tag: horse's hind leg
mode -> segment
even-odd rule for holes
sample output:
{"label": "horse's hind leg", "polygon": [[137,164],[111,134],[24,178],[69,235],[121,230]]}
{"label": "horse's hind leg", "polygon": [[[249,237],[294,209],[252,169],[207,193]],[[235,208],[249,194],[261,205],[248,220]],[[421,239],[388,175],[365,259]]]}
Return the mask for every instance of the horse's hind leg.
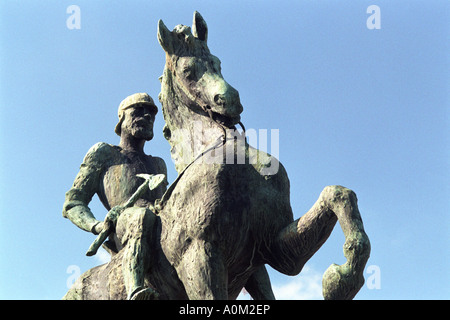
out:
{"label": "horse's hind leg", "polygon": [[345,236],[344,252],[347,262],[341,266],[333,264],[325,271],[323,278],[323,294],[325,299],[352,299],[364,284],[363,271],[370,254],[370,242],[365,232],[357,205],[357,199],[354,192],[341,186],[329,186],[324,189],[314,206],[303,216],[288,226],[279,235],[274,250],[275,263],[274,267],[285,274],[298,274],[304,265],[328,238],[337,220],[338,220]]}
{"label": "horse's hind leg", "polygon": [[210,243],[200,240],[193,240],[187,249],[184,253],[181,261],[176,268],[178,275],[184,286],[190,300],[228,300],[227,279],[227,273],[221,258],[214,248]]}

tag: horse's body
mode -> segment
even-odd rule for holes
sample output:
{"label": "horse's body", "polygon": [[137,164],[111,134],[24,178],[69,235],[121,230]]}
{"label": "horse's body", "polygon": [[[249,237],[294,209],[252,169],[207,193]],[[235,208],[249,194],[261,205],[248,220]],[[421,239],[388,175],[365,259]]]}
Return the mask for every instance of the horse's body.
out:
{"label": "horse's body", "polygon": [[[284,169],[274,176],[263,176],[251,164],[197,164],[193,163],[183,174],[160,214],[163,227],[161,243],[167,258],[175,267],[186,288],[192,286],[192,290],[187,289],[190,298],[235,298],[239,293],[253,272],[271,260],[271,244],[280,230],[293,221],[289,203],[289,186]],[[223,146],[214,150],[221,153]],[[227,144],[234,144],[233,140],[228,140]]]}
{"label": "horse's body", "polygon": [[[258,289],[269,283],[263,265],[268,264],[282,273],[292,275],[298,274],[306,262],[327,239],[338,219],[346,238],[344,250],[347,261],[343,266],[332,265],[324,275],[324,298],[349,299],[356,294],[364,282],[362,273],[370,252],[370,244],[364,230],[357,206],[356,196],[351,190],[338,186],[326,186],[315,205],[302,217],[294,222],[290,202],[289,181],[285,170],[279,162],[268,154],[251,147],[236,132],[234,126],[239,123],[242,109],[237,91],[224,81],[220,71],[220,61],[210,53],[207,44],[207,25],[196,11],[192,29],[179,25],[171,33],[160,20],[158,28],[158,39],[166,54],[166,64],[161,81],[160,101],[162,105],[165,122],[164,134],[171,146],[171,151],[179,176],[160,201],[158,230],[153,238],[154,264],[148,274],[149,283],[166,299],[235,299],[244,286],[258,298]],[[117,260],[113,256],[113,261],[97,273],[105,272]],[[109,295],[109,298],[121,298],[124,294]],[[121,275],[110,270],[108,274],[116,274],[115,279]],[[93,297],[86,293],[83,298]]]}

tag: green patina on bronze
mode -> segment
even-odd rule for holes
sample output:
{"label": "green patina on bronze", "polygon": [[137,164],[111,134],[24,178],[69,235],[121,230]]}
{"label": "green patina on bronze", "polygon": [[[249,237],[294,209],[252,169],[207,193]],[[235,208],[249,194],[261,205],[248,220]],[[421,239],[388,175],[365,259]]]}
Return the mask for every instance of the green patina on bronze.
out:
{"label": "green patina on bronze", "polygon": [[[304,265],[325,242],[338,220],[345,236],[344,252],[347,262],[341,266],[333,264],[326,271],[323,278],[324,299],[352,299],[364,284],[363,271],[370,254],[370,242],[364,230],[354,191],[340,186],[327,186],[311,209],[299,219],[294,220],[290,202],[289,180],[286,171],[276,158],[249,145],[243,133],[238,133],[235,126],[241,123],[242,108],[238,92],[224,80],[220,68],[220,60],[211,54],[207,45],[208,31],[206,23],[199,13],[195,11],[192,28],[180,25],[170,32],[161,20],[158,25],[158,40],[166,54],[166,62],[161,80],[161,92],[159,96],[165,121],[164,136],[169,142],[178,177],[163,194],[154,194],[141,204],[139,210],[153,209],[150,215],[143,215],[142,221],[123,219],[127,236],[121,236],[123,248],[135,238],[134,233],[145,235],[149,257],[143,265],[143,287],[151,292],[142,298],[177,299],[235,299],[244,287],[256,299],[274,299],[265,264],[287,275],[297,275]],[[64,214],[82,228],[88,231],[95,230],[98,224],[86,206],[94,192],[88,185],[104,186],[94,190],[101,193],[109,190],[120,195],[117,199],[106,201],[107,207],[124,203],[137,188],[136,170],[132,172],[118,160],[117,148],[106,144],[100,144],[88,153],[72,189],[67,193]],[[124,249],[119,249],[108,264],[93,269],[82,275],[65,297],[72,299],[122,299],[130,295],[128,275],[126,265],[134,261],[132,255],[127,256]],[[126,115],[122,124],[122,136],[127,120]],[[141,222],[151,219],[142,229]],[[155,174],[165,170],[155,170]],[[105,175],[105,162],[108,169]]]}

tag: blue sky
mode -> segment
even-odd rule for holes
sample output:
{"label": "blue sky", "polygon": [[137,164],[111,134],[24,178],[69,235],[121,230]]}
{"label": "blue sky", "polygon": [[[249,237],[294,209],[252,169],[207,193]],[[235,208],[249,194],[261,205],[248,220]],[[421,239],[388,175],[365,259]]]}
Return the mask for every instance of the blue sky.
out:
{"label": "blue sky", "polygon": [[[209,50],[221,59],[224,78],[239,91],[244,110],[242,120],[247,129],[279,129],[279,157],[290,177],[292,207],[297,219],[312,206],[326,185],[341,184],[357,192],[364,224],[373,246],[365,274],[367,282],[356,299],[450,299],[449,226],[449,151],[450,7],[448,1],[239,1],[1,1],[0,6],[0,163],[0,299],[61,299],[75,275],[101,263],[106,253],[91,258],[84,255],[94,236],[78,229],[61,215],[64,194],[70,187],[87,150],[97,142],[119,143],[114,131],[120,100],[135,92],[147,92],[156,100],[161,87],[158,80],[164,66],[164,53],[156,40],[157,19],[162,19],[170,30],[178,24],[191,25],[193,11],[198,9],[209,25]],[[288,277],[269,269],[276,296],[281,299],[320,299],[321,275],[331,263],[345,263],[342,248],[344,240],[340,229],[338,225],[329,239],[298,276]],[[155,138],[146,145],[146,152],[163,157],[168,165],[170,183],[176,176],[167,143],[162,136],[163,118],[159,112],[155,125]],[[381,29],[369,30],[366,25],[370,4],[380,7]],[[67,29],[67,8],[75,3],[80,9],[80,29]],[[96,198],[90,207],[99,219],[103,219],[105,211]]]}

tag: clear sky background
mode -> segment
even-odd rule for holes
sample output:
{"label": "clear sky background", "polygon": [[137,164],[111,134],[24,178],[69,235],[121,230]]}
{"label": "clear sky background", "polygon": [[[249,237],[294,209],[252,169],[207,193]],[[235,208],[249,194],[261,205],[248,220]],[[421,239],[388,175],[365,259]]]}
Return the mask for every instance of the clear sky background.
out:
{"label": "clear sky background", "polygon": [[[92,145],[100,141],[116,144],[120,141],[114,132],[120,100],[135,92],[147,92],[157,101],[165,57],[156,37],[158,19],[162,19],[171,31],[177,24],[191,25],[194,9],[202,14],[209,27],[209,49],[222,60],[222,72],[226,80],[239,91],[244,110],[242,120],[247,129],[279,129],[279,157],[290,177],[292,206],[297,219],[312,206],[325,186],[338,183],[354,190],[358,195],[360,211],[373,249],[365,273],[367,282],[356,299],[450,299],[449,226],[449,191],[450,138],[449,134],[450,18],[449,1],[248,1],[0,1],[0,156],[0,299],[61,299],[77,274],[102,263],[107,255],[104,251],[92,258],[84,255],[94,236],[77,228],[61,214],[65,192],[70,188],[85,154]],[[331,263],[344,264],[342,231],[337,225],[330,239],[309,262],[299,276],[289,277],[269,269],[276,296],[281,299],[321,299],[321,275]],[[163,119],[160,111],[155,124],[155,138],[146,145],[146,152],[163,157],[168,165],[170,183],[176,176],[168,145],[162,136]],[[66,27],[67,8],[74,4],[80,8],[81,28],[72,30]],[[378,5],[381,12],[381,29],[368,30],[366,23],[371,14],[365,12],[370,5]],[[106,212],[95,197],[90,208],[102,220]]]}

